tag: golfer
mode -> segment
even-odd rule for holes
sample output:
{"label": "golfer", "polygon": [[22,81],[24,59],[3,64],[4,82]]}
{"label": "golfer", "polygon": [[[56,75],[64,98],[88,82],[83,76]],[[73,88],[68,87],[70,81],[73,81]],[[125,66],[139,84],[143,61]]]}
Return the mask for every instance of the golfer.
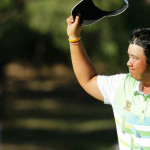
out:
{"label": "golfer", "polygon": [[120,150],[150,150],[150,28],[136,29],[133,33],[128,49],[129,61],[128,59],[127,65],[129,69],[129,73],[125,74],[119,74],[108,76],[98,75],[85,50],[80,34],[82,27],[79,23],[81,17],[77,16],[76,17],[75,21],[71,15],[67,20],[67,33],[69,37],[70,48],[73,68],[76,76],[83,89],[92,96],[106,104],[112,105],[115,120],[116,124],[118,138]]}

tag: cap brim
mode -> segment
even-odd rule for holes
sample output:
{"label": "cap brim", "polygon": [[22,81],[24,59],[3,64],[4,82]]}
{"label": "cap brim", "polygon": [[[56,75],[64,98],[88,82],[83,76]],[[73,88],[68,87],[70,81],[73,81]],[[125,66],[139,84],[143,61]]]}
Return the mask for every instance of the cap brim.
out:
{"label": "cap brim", "polygon": [[74,18],[79,14],[80,14],[80,24],[85,25],[89,25],[97,22],[103,18],[106,17],[110,17],[118,15],[124,12],[128,7],[128,2],[129,1],[125,0],[126,4],[121,8],[113,11],[105,11],[95,6],[92,0],[82,0],[74,6],[71,12],[71,14],[72,14]]}

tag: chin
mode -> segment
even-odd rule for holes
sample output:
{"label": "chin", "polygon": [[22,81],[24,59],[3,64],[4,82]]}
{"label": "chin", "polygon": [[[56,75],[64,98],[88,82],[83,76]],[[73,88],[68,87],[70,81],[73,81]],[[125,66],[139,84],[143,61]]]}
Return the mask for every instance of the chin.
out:
{"label": "chin", "polygon": [[139,76],[131,73],[129,74],[136,80],[140,81],[141,79]]}

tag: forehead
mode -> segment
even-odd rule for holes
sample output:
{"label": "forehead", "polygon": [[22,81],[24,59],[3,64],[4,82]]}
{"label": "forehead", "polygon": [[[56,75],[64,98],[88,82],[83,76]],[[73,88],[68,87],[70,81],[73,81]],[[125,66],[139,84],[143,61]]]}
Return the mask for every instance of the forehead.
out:
{"label": "forehead", "polygon": [[128,49],[128,53],[129,55],[142,56],[144,55],[145,57],[144,50],[142,47],[135,44],[130,44]]}

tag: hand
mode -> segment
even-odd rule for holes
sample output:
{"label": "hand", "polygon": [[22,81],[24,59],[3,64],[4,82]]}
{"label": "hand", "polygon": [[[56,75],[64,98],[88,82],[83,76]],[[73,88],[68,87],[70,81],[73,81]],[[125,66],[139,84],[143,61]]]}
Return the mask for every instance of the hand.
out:
{"label": "hand", "polygon": [[78,16],[77,15],[75,21],[72,15],[71,17],[70,15],[69,19],[68,17],[66,21],[68,25],[67,28],[67,34],[69,37],[69,39],[74,39],[80,37],[80,33],[82,28],[82,25],[79,24],[80,20],[80,17]]}

